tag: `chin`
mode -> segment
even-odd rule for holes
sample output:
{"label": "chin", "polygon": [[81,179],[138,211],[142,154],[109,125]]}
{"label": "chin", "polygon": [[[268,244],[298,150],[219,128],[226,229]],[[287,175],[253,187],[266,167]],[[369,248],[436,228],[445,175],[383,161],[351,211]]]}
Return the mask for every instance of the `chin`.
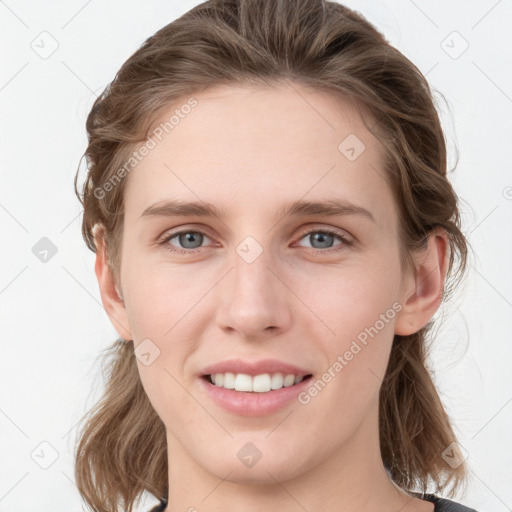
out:
{"label": "chin", "polygon": [[267,461],[263,461],[263,456],[253,467],[246,467],[237,460],[234,464],[232,459],[223,461],[216,459],[217,463],[212,466],[209,462],[204,466],[208,471],[220,479],[228,481],[233,483],[245,485],[275,485],[277,481],[281,482],[289,480],[298,476],[303,472],[294,457],[283,459],[279,459],[275,457],[267,457]]}
{"label": "chin", "polygon": [[301,475],[309,467],[313,467],[319,462],[316,458],[319,452],[309,453],[305,451],[304,444],[298,439],[290,443],[290,436],[286,436],[284,431],[278,436],[273,437],[275,433],[269,434],[269,430],[251,433],[251,435],[236,435],[223,443],[217,443],[214,449],[206,449],[200,453],[196,452],[196,462],[202,466],[205,470],[217,477],[238,484],[274,485],[278,482],[289,480]]}

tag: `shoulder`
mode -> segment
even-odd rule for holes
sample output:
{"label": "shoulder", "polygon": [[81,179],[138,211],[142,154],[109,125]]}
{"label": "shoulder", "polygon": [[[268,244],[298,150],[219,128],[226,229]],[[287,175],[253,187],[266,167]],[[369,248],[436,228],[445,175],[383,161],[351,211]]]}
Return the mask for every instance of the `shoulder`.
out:
{"label": "shoulder", "polygon": [[465,506],[461,504],[451,500],[444,498],[439,497],[431,494],[426,496],[423,498],[435,504],[434,512],[477,512],[476,510]]}

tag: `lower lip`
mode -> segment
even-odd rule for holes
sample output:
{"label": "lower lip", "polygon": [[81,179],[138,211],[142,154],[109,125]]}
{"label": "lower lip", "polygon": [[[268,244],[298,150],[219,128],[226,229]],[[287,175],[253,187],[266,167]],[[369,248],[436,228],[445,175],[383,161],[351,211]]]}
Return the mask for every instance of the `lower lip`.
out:
{"label": "lower lip", "polygon": [[241,392],[220,387],[213,384],[204,378],[199,378],[200,384],[210,398],[219,405],[229,411],[244,416],[262,416],[269,415],[281,409],[293,401],[301,391],[304,391],[310,384],[311,376],[299,383],[294,385],[263,393],[257,392]]}

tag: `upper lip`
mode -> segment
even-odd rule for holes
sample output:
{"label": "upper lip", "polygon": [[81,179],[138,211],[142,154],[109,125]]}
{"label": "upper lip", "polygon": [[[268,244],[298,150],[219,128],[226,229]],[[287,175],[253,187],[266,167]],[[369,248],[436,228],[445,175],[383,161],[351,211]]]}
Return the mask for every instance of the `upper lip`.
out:
{"label": "upper lip", "polygon": [[209,365],[202,369],[201,376],[219,373],[224,373],[245,374],[253,376],[267,373],[271,374],[279,372],[285,374],[293,374],[297,376],[305,376],[311,374],[311,372],[292,364],[275,359],[265,359],[256,361],[252,361],[241,359],[230,359]]}

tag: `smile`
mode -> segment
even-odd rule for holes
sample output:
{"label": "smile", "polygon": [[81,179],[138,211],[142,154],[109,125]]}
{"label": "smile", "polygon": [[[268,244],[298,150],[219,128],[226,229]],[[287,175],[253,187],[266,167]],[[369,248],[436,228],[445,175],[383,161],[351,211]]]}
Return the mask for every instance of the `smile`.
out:
{"label": "smile", "polygon": [[[207,400],[215,404],[225,411],[241,416],[267,416],[293,404],[297,405],[297,396],[309,387],[312,377],[311,373],[307,375],[281,374],[277,373],[271,374],[260,374],[252,376],[245,374],[237,374],[228,372],[223,374],[207,374],[198,379],[202,392]],[[228,389],[226,386],[236,386]]]}
{"label": "smile", "polygon": [[219,387],[226,389],[244,392],[251,392],[264,393],[280,389],[284,387],[290,387],[303,381],[303,379],[312,375],[304,375],[284,374],[279,372],[271,374],[265,373],[253,376],[247,374],[226,372],[227,373],[219,373],[203,376],[211,383]]}

